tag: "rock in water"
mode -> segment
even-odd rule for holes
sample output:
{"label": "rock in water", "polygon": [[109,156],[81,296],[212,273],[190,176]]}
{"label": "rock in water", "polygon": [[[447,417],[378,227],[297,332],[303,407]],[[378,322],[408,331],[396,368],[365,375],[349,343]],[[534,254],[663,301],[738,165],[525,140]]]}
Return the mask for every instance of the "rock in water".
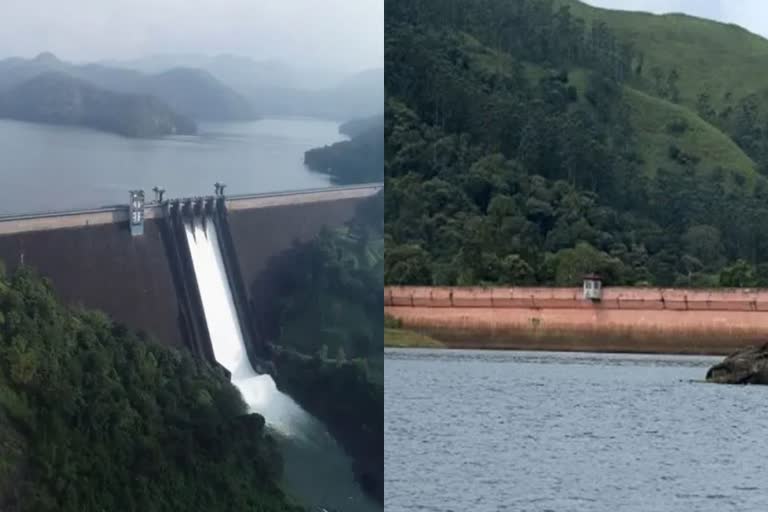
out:
{"label": "rock in water", "polygon": [[759,384],[768,385],[768,343],[758,347],[751,346],[737,351],[728,356],[721,362],[709,369],[706,376],[706,381],[725,384]]}

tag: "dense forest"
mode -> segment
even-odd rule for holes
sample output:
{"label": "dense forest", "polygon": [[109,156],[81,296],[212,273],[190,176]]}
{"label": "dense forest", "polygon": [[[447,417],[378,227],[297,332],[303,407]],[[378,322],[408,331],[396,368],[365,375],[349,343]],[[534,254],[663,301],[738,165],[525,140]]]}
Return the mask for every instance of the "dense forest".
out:
{"label": "dense forest", "polygon": [[350,136],[350,140],[340,142],[320,148],[311,149],[305,153],[305,164],[312,170],[330,175],[334,183],[345,185],[349,184],[381,182],[383,178],[384,154],[384,119],[380,115],[375,117],[353,120],[340,125],[340,133]]}
{"label": "dense forest", "polygon": [[4,510],[45,512],[113,510],[129,511],[228,510],[278,511],[295,510],[277,486],[282,466],[276,446],[264,429],[264,417],[248,413],[238,390],[232,386],[223,371],[184,353],[145,340],[97,312],[68,310],[56,301],[49,284],[23,267],[10,277],[0,277],[0,481],[0,508]]}
{"label": "dense forest", "polygon": [[718,98],[716,102],[702,92],[690,106],[691,86],[676,67],[656,66],[645,51],[598,17],[586,20],[571,13],[577,2],[533,0],[389,0],[386,20],[385,205],[385,282],[392,284],[513,284],[576,285],[585,272],[600,272],[609,284],[696,286],[768,286],[768,181],[760,173],[765,167],[766,120],[754,96]]}
{"label": "dense forest", "polygon": [[253,284],[253,295],[269,297],[253,311],[263,334],[273,346],[277,370],[276,382],[311,413],[323,421],[354,459],[356,473],[364,489],[379,500],[383,500],[383,304],[383,192],[361,203],[354,218],[342,228],[324,231],[314,239],[296,245],[271,261],[263,279]]}

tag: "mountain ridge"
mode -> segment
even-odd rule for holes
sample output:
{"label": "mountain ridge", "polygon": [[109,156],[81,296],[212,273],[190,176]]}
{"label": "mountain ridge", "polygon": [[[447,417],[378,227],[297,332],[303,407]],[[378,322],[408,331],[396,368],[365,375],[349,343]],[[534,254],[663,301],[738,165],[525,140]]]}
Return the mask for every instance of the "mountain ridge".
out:
{"label": "mountain ridge", "polygon": [[204,71],[178,68],[152,75],[126,69],[112,68],[96,64],[74,65],[61,60],[49,53],[44,53],[33,59],[19,59],[13,58],[0,61],[0,92],[8,89],[45,72],[51,71],[64,72],[75,78],[89,82],[94,86],[122,93],[145,95],[152,95],[172,106],[179,114],[199,120],[223,121],[228,120],[256,120],[258,116],[250,103],[235,91]]}

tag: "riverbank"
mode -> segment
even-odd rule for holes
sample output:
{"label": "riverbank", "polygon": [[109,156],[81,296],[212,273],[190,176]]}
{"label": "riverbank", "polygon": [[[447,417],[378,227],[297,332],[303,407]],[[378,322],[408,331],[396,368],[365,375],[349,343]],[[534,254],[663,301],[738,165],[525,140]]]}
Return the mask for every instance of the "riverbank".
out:
{"label": "riverbank", "polygon": [[408,330],[392,328],[385,328],[384,333],[384,346],[392,348],[445,348],[444,344],[434,338]]}
{"label": "riverbank", "polygon": [[325,424],[331,434],[353,460],[353,470],[362,490],[379,504],[383,504],[384,499],[383,416],[383,358],[376,360],[356,360],[342,362],[303,355],[291,350],[273,348],[272,356],[277,368],[276,380],[278,387],[283,389],[307,411]]}

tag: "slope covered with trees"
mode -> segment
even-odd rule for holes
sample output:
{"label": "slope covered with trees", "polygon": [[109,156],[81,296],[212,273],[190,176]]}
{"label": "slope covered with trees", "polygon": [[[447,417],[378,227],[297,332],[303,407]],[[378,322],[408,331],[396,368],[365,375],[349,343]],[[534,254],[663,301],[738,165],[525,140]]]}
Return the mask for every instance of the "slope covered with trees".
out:
{"label": "slope covered with trees", "polygon": [[305,152],[305,164],[314,171],[330,175],[334,183],[345,185],[349,184],[381,182],[383,178],[384,154],[384,146],[383,119],[381,115],[352,121],[341,125],[340,132],[351,137],[350,140],[340,142],[320,148],[315,148]]}
{"label": "slope covered with trees", "polygon": [[[647,64],[653,60],[624,33],[625,24],[575,16],[581,6],[542,0],[448,0],[390,0],[387,8],[385,49],[387,102],[385,115],[386,251],[385,279],[389,283],[428,284],[577,284],[583,272],[600,271],[610,284],[643,284],[697,286],[768,284],[768,183],[761,173],[760,153],[740,139],[729,122],[714,122],[709,108],[691,108],[681,87],[683,68],[656,71],[649,82]],[[742,106],[733,110],[734,124],[761,146],[760,114]],[[721,73],[715,64],[710,73]]]}
{"label": "slope covered with trees", "polygon": [[266,298],[252,309],[262,334],[274,346],[277,371],[276,382],[310,412],[324,422],[354,460],[355,472],[363,488],[379,501],[383,501],[384,486],[383,433],[383,305],[382,280],[384,260],[383,233],[383,193],[361,203],[353,220],[342,228],[324,231],[318,236],[274,258],[260,281],[253,283],[253,295]]}
{"label": "slope covered with trees", "polygon": [[768,134],[768,75],[762,72],[768,62],[768,40],[735,25],[720,23],[681,14],[655,15],[646,13],[614,11],[592,7],[577,0],[556,0],[554,6],[568,6],[573,14],[594,25],[605,24],[613,30],[622,44],[632,49],[634,55],[631,81],[633,86],[655,96],[683,105],[726,133],[756,162],[763,175],[768,168],[768,148],[766,141]]}
{"label": "slope covered with trees", "polygon": [[50,512],[112,510],[130,511],[229,510],[276,511],[301,510],[290,504],[277,485],[282,465],[275,445],[264,429],[264,418],[247,412],[241,396],[222,371],[183,353],[155,344],[114,323],[98,312],[68,310],[56,301],[49,285],[24,268],[10,278],[0,277],[0,506],[2,510]]}

